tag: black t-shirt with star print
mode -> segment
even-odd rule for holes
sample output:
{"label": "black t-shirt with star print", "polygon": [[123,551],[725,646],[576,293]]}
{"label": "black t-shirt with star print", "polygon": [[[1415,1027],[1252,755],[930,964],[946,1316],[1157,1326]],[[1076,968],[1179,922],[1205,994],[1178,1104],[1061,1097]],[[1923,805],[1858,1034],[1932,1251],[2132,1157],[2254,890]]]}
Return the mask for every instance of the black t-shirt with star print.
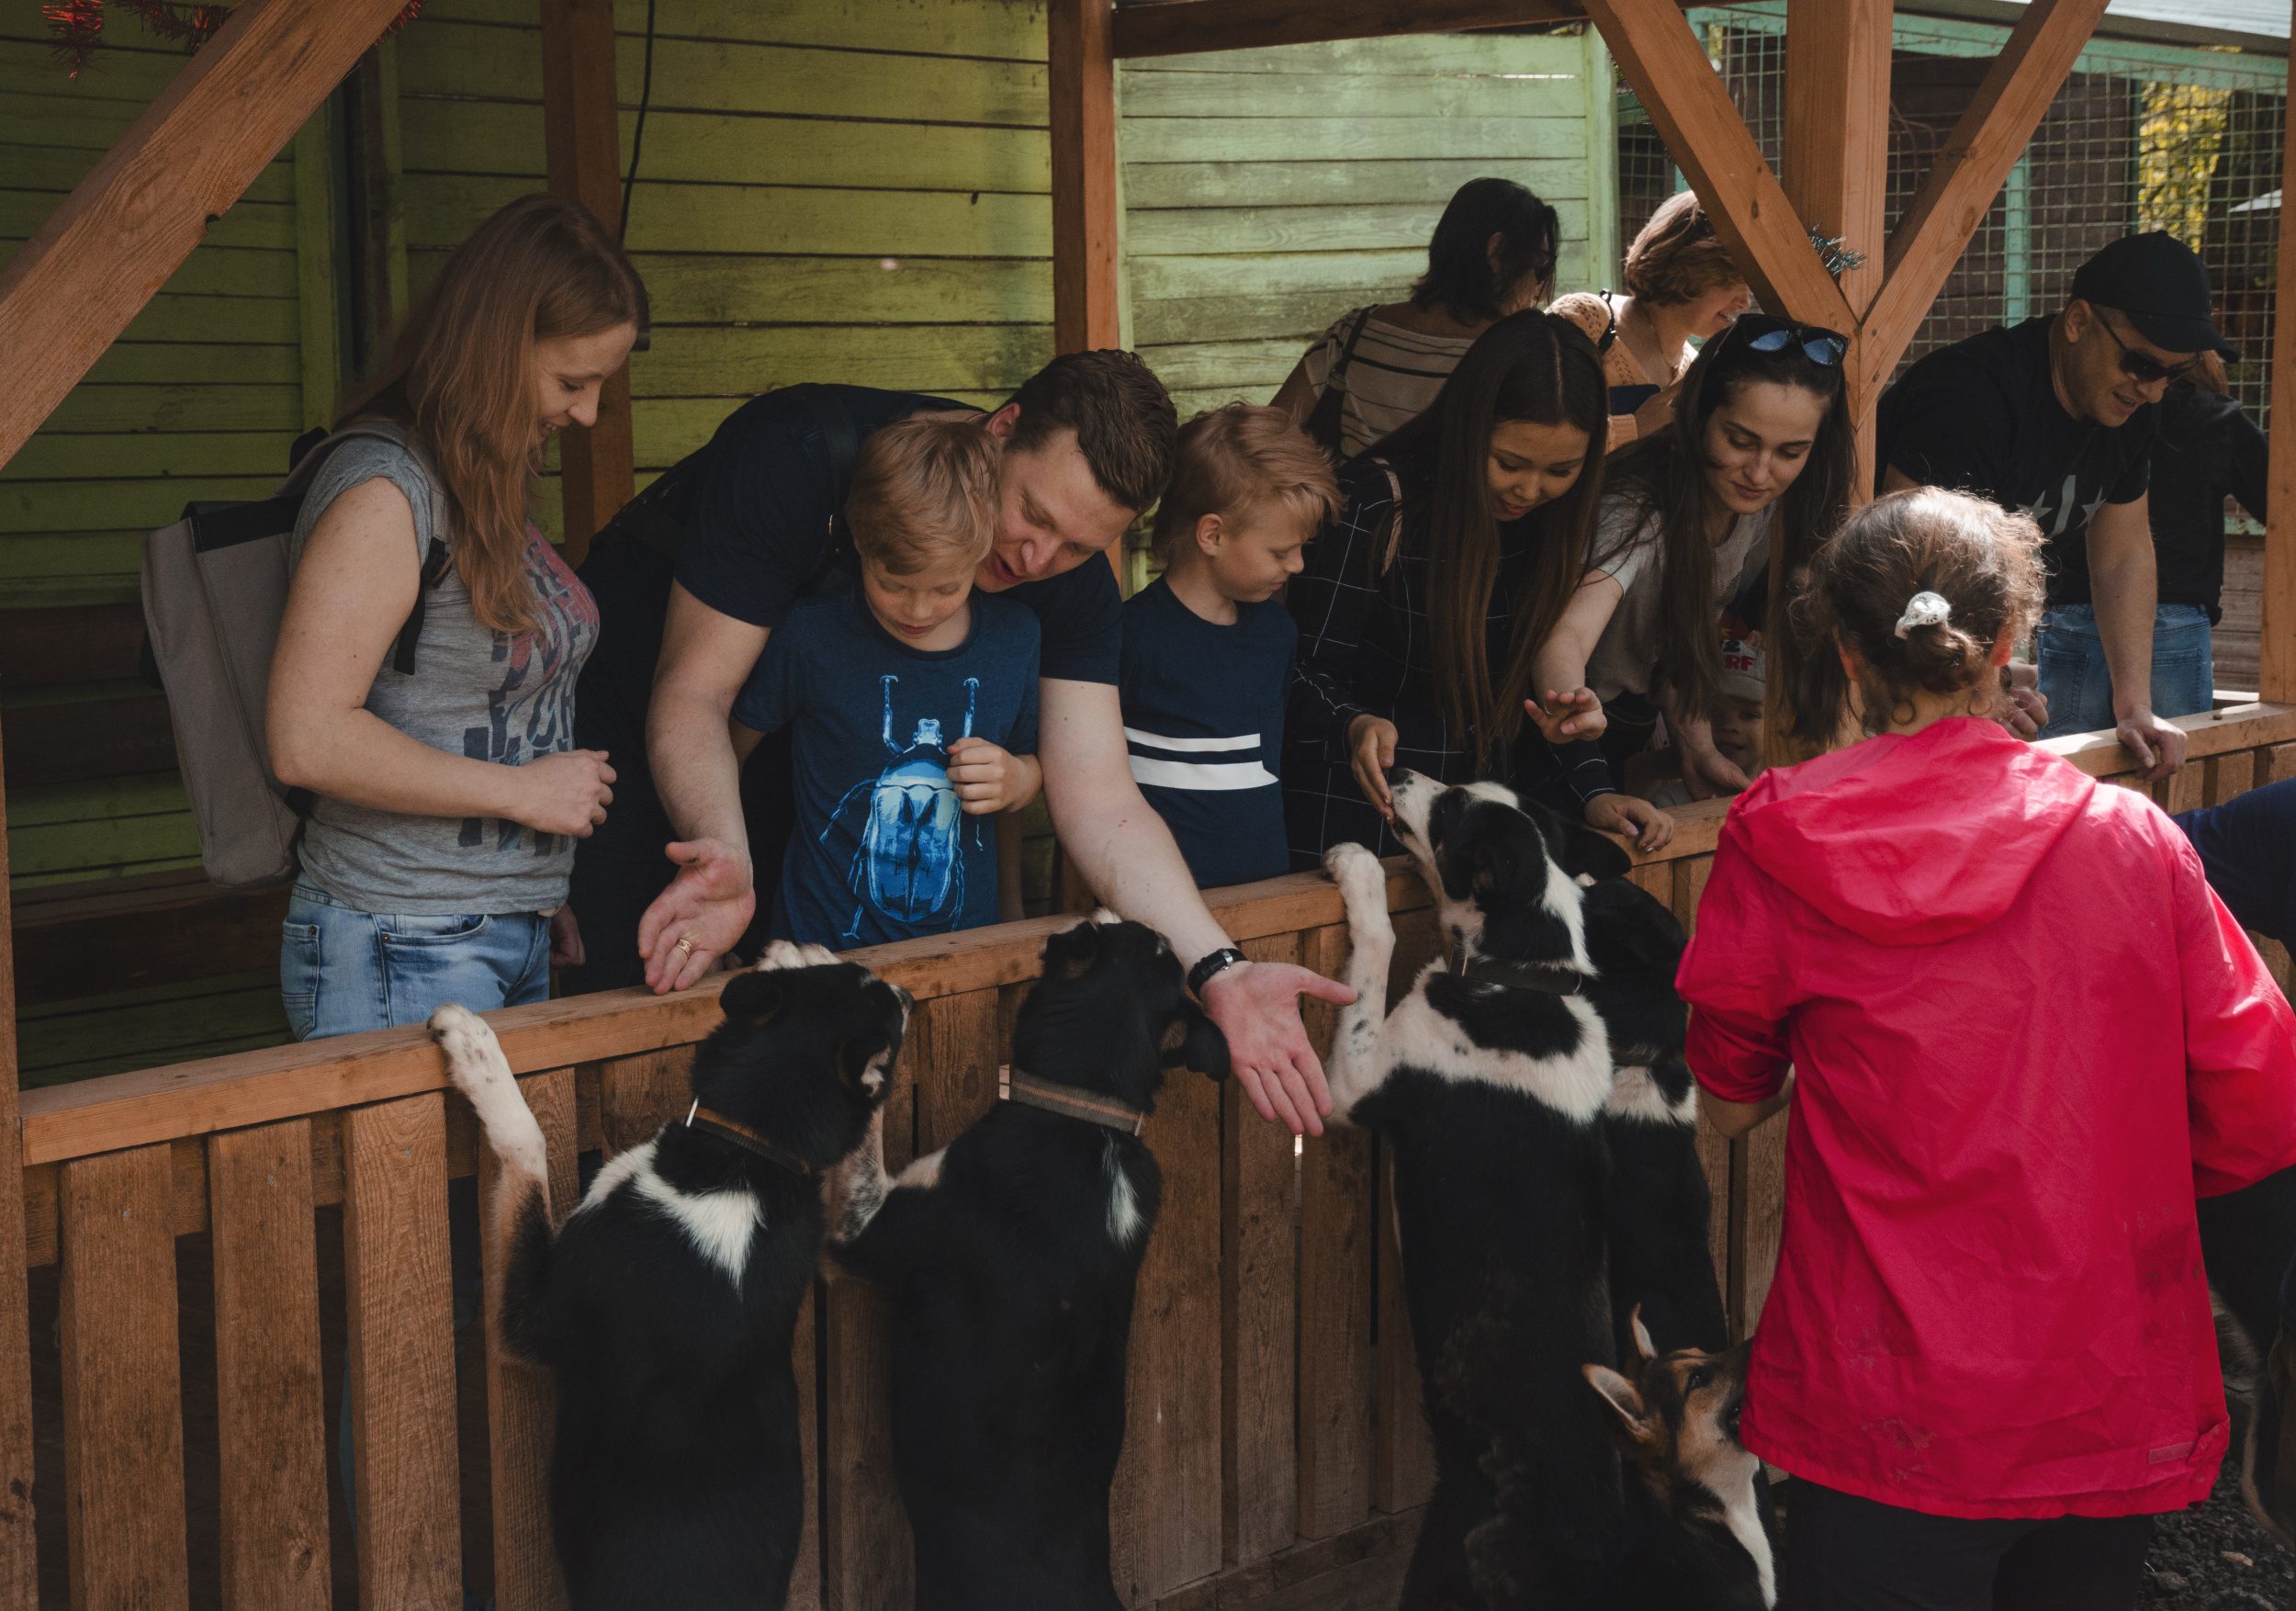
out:
{"label": "black t-shirt with star print", "polygon": [[2085,535],[2088,523],[2103,504],[2133,502],[2147,491],[2157,411],[2147,404],[2119,428],[2104,427],[2068,414],[2055,397],[2049,368],[2049,316],[1993,329],[1923,356],[1884,394],[1878,408],[1878,462],[1920,483],[1965,490],[2036,519],[2046,539],[2050,605],[2092,603]]}

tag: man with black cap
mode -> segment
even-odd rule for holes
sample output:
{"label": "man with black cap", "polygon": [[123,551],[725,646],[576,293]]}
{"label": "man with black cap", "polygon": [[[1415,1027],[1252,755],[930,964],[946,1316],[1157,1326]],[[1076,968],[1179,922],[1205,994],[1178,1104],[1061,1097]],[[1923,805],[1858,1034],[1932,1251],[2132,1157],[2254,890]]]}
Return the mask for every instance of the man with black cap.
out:
{"label": "man with black cap", "polygon": [[2150,672],[2158,588],[2146,501],[2157,402],[2202,350],[2234,353],[2212,326],[2208,273],[2195,253],[2163,231],[2113,241],[2077,270],[2064,310],[1989,331],[1922,357],[1881,399],[1878,424],[1882,491],[1925,484],[1968,490],[2037,520],[2046,539],[2049,584],[2039,653],[2041,690],[2057,718],[2042,736],[2079,731],[2085,705],[2094,712],[2100,700],[2082,697],[2083,635],[2100,642],[2110,682],[2110,707],[2118,737],[2158,778],[2183,764],[2185,734],[2154,713]]}

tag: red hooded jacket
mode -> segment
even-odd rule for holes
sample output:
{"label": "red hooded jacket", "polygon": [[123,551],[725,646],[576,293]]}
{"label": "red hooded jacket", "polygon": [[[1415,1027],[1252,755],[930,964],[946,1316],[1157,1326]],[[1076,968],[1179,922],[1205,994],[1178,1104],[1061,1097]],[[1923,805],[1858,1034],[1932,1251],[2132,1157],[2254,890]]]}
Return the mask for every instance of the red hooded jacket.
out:
{"label": "red hooded jacket", "polygon": [[2170,819],[2137,792],[2104,785],[1984,720],[1953,719],[1764,773],[1736,803],[1725,825],[1677,987],[1694,1008],[1687,1055],[1705,1088],[1741,1104],[1774,1095],[1794,1065],[1782,1254],[1755,1340],[1742,1425],[1746,1446],[1791,1473],[1892,1505],[1957,1517],[2157,1514],[2205,1496],[2227,1445],[2226,1416],[2193,1204],[2296,1162],[2296,1020],[2246,938],[2206,884],[2198,858]]}

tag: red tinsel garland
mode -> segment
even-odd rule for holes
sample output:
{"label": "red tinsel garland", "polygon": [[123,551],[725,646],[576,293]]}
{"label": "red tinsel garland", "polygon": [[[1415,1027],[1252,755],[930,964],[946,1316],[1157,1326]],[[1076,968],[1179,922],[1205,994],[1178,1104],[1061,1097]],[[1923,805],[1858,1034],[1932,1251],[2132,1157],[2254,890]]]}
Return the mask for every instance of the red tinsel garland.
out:
{"label": "red tinsel garland", "polygon": [[[149,32],[196,51],[220,28],[231,14],[232,5],[198,3],[195,0],[111,0],[138,17]],[[59,60],[68,63],[70,77],[76,78],[89,65],[102,39],[104,0],[52,0],[42,6]],[[423,0],[410,0],[384,36],[390,37],[420,15]]]}

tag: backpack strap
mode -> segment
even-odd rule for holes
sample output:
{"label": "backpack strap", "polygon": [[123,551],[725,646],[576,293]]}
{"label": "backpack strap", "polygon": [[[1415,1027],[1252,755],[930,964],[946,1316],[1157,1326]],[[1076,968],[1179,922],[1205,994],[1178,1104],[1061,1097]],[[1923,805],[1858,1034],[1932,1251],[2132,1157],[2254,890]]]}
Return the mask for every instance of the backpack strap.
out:
{"label": "backpack strap", "polygon": [[827,577],[850,534],[844,519],[843,506],[851,483],[858,449],[858,434],[847,409],[834,387],[820,383],[801,383],[787,389],[812,414],[823,433],[836,490],[834,502],[822,547],[799,587],[799,593],[809,592]]}
{"label": "backpack strap", "polygon": [[1395,563],[1400,549],[1403,500],[1399,478],[1392,467],[1384,457],[1374,457],[1369,461],[1379,468],[1387,480],[1390,493],[1390,513],[1387,525],[1385,552],[1374,573],[1374,581],[1383,580]]}
{"label": "backpack strap", "polygon": [[391,664],[402,675],[412,676],[415,670],[416,650],[425,619],[428,592],[442,582],[451,562],[451,550],[445,542],[434,535],[429,541],[422,570],[416,601],[398,637]]}
{"label": "backpack strap", "polygon": [[1611,299],[1613,293],[1605,289],[1599,293],[1606,313],[1606,327],[1597,344],[1598,355],[1606,355],[1618,338],[1619,331],[1615,310]]}

